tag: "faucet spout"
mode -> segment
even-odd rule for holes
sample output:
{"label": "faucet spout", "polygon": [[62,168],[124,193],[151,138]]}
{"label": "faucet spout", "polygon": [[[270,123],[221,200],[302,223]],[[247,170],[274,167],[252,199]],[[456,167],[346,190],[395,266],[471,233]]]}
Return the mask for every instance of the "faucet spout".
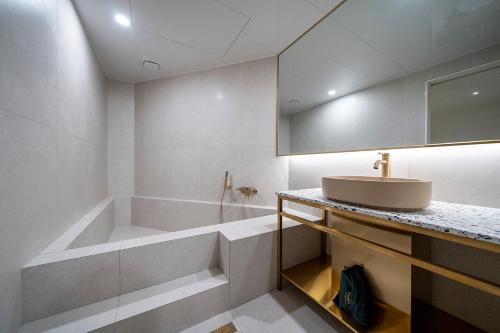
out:
{"label": "faucet spout", "polygon": [[385,164],[388,162],[381,160],[376,160],[373,166],[373,168],[378,170],[381,164]]}
{"label": "faucet spout", "polygon": [[381,165],[382,165],[381,174],[382,177],[387,178],[391,176],[391,169],[390,154],[388,153],[382,153],[378,153],[383,157],[380,159],[375,161],[373,168],[378,170],[380,166]]}

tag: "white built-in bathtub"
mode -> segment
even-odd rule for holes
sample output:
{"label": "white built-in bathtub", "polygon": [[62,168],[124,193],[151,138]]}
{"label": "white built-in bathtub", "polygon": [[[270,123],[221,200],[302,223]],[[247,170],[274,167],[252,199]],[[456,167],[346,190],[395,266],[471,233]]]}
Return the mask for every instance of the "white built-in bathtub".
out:
{"label": "white built-in bathtub", "polygon": [[[41,253],[47,253],[102,244],[107,242],[151,235],[160,233],[177,231],[236,221],[275,214],[276,210],[272,207],[235,204],[223,204],[221,208],[219,203],[203,201],[185,200],[152,197],[137,196],[129,198],[108,198],[102,201],[71,227]],[[116,237],[116,232],[121,233],[120,237]],[[126,214],[122,210],[127,210]]]}
{"label": "white built-in bathtub", "polygon": [[200,201],[169,199],[137,196],[131,198],[131,224],[148,228],[158,229],[168,231],[175,231],[229,222],[275,214],[277,209],[272,207],[255,206],[236,204],[225,204],[221,207],[219,203]]}

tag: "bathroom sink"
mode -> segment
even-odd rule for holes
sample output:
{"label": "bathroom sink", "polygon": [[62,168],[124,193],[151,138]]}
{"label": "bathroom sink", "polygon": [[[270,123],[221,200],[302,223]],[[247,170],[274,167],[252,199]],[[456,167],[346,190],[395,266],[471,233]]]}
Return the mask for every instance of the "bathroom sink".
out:
{"label": "bathroom sink", "polygon": [[427,180],[400,178],[370,177],[358,176],[324,176],[322,179],[322,187],[323,195],[328,199],[376,208],[380,208],[402,210],[416,210],[424,208],[430,205],[432,193],[432,182]]}

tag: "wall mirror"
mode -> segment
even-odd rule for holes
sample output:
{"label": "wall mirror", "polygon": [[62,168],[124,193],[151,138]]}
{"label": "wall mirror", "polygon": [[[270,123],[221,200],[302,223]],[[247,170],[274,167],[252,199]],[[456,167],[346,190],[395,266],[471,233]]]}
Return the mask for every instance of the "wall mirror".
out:
{"label": "wall mirror", "polygon": [[278,155],[286,155],[412,147],[430,145],[462,144],[485,142],[500,142],[500,0],[454,0],[438,1],[426,0],[412,1],[390,0],[369,1],[363,0],[348,0],[342,2],[319,22],[282,52],[278,58]]}

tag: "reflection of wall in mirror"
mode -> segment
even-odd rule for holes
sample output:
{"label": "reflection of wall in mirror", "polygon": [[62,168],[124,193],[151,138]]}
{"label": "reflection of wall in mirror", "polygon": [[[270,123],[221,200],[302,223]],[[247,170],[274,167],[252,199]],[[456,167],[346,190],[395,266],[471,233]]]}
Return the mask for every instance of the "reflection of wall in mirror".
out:
{"label": "reflection of wall in mirror", "polygon": [[[425,89],[427,81],[433,79],[500,59],[500,46],[494,46],[443,63],[433,67],[338,98],[308,110],[290,115],[290,142],[288,146],[281,147],[283,141],[280,140],[280,154],[295,154],[318,152],[326,152],[414,145],[443,142],[468,141],[467,136],[462,139],[457,138],[443,137],[438,140],[437,135],[431,142],[427,142],[426,95]],[[458,115],[456,121],[460,121]]]}
{"label": "reflection of wall in mirror", "polygon": [[490,140],[498,140],[500,137],[500,104],[490,104],[488,105],[482,105],[475,108],[463,108],[431,113],[430,143],[454,142],[467,141]]}

